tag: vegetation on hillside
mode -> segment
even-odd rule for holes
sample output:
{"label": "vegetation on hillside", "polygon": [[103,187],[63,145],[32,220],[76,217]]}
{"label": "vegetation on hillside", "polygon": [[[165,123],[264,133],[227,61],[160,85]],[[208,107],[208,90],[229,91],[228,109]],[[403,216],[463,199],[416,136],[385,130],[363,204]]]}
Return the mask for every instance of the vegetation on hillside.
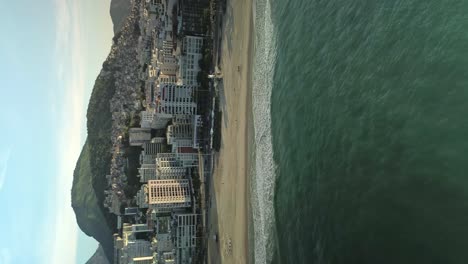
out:
{"label": "vegetation on hillside", "polygon": [[[104,191],[108,186],[106,175],[110,173],[111,155],[111,142],[112,114],[110,110],[110,102],[115,92],[115,83],[114,74],[119,72],[123,66],[115,60],[116,53],[112,54],[109,57],[103,64],[103,69],[100,74],[95,83],[90,100],[87,113],[87,119],[88,137],[76,166],[74,173],[74,178],[72,190],[72,205],[75,212],[78,224],[84,233],[95,238],[103,247],[95,254],[102,255],[102,250],[107,258],[112,264],[113,260],[113,239],[112,235],[116,230],[116,219],[115,215],[111,215],[108,210],[104,207],[104,200],[105,196]],[[113,40],[116,46],[122,35],[121,30],[131,11],[132,1],[126,0],[112,0],[110,11],[111,17],[114,24],[114,33],[118,33]]]}
{"label": "vegetation on hillside", "polygon": [[75,212],[77,222],[81,230],[86,234],[93,237],[101,243],[105,249],[112,251],[112,232],[107,225],[105,215],[99,205],[98,199],[92,185],[93,177],[90,164],[90,155],[88,142],[86,142],[79,157],[74,173],[72,192],[72,206]]}
{"label": "vegetation on hillside", "polygon": [[[112,235],[116,227],[116,217],[110,213],[104,206],[104,202],[105,196],[104,191],[108,185],[106,175],[110,173],[111,153],[111,138],[112,116],[110,110],[110,101],[115,92],[114,81],[112,74],[105,76],[100,75],[96,80],[90,100],[87,113],[87,118],[88,138],[76,166],[74,174],[74,181],[72,191],[72,205],[74,209],[78,223],[83,232],[100,242],[108,259],[112,262],[113,256],[113,240]],[[104,70],[109,70],[109,63],[104,63]]]}
{"label": "vegetation on hillside", "polygon": [[87,117],[88,139],[88,144],[90,159],[90,165],[93,178],[93,186],[101,209],[105,212],[106,220],[109,227],[116,227],[116,221],[115,216],[111,215],[103,206],[105,197],[104,191],[108,185],[106,177],[109,174],[112,154],[111,151],[111,139],[112,117],[110,110],[110,101],[114,94],[115,90],[114,78],[108,78],[99,76],[95,83],[88,107]]}
{"label": "vegetation on hillside", "polygon": [[114,32],[114,34],[120,31],[124,24],[126,18],[130,12],[131,8],[131,1],[129,0],[113,0],[111,1],[110,12],[111,17],[114,27],[113,26]]}

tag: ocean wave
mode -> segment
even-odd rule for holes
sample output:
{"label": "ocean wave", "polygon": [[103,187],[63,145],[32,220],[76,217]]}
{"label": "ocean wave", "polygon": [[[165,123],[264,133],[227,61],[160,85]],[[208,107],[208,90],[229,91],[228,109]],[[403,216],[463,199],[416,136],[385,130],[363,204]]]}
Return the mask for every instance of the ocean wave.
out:
{"label": "ocean wave", "polygon": [[254,255],[255,263],[260,264],[271,263],[276,239],[275,230],[274,197],[275,182],[276,178],[275,173],[275,165],[273,159],[273,154],[271,128],[271,95],[273,84],[273,76],[276,59],[276,45],[274,29],[271,16],[271,8],[269,0],[256,0],[253,6],[255,38],[255,55],[253,69],[252,96],[255,145],[255,161],[252,168],[252,206],[254,233]]}

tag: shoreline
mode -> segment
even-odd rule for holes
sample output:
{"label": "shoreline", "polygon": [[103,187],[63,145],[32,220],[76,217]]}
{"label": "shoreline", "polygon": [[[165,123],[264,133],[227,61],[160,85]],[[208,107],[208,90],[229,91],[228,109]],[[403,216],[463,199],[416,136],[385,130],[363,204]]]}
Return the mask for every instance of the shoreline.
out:
{"label": "shoreline", "polygon": [[247,123],[245,135],[246,135],[246,156],[245,154],[246,164],[246,216],[247,220],[246,233],[246,243],[247,263],[254,263],[254,237],[253,214],[251,206],[251,192],[252,168],[253,162],[255,159],[254,153],[255,149],[254,129],[252,99],[253,87],[253,67],[255,51],[254,32],[255,34],[253,1],[249,0],[252,7],[250,15],[251,19],[249,29],[249,50],[247,54],[248,58],[247,81],[247,96],[246,100],[247,106],[245,119]]}
{"label": "shoreline", "polygon": [[[250,203],[250,179],[253,127],[252,98],[252,74],[254,47],[254,38],[253,4],[252,0],[244,0],[236,1],[228,0],[226,4],[227,10],[223,17],[221,49],[221,66],[223,77],[223,83],[220,89],[220,108],[222,112],[221,147],[220,152],[213,155],[215,161],[213,175],[210,180],[210,201],[208,235],[208,263],[248,263],[252,262],[251,241],[249,231],[252,227],[252,213]],[[217,242],[212,238],[215,234],[218,238]],[[242,14],[249,14],[248,18]]]}

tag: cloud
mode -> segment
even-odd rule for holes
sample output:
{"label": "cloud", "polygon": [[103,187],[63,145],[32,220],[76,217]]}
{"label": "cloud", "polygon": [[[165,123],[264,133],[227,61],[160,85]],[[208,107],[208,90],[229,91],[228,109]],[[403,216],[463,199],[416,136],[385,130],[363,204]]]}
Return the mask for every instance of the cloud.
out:
{"label": "cloud", "polygon": [[[0,191],[2,190],[6,177],[8,165],[8,162],[10,157],[10,153],[11,153],[10,149],[8,149],[5,151],[0,152]],[[2,263],[1,261],[0,263]]]}
{"label": "cloud", "polygon": [[44,263],[59,264],[63,263],[72,264],[76,263],[78,232],[78,228],[73,210],[71,206],[71,192],[74,167],[79,156],[84,138],[85,111],[84,98],[86,89],[84,80],[86,68],[82,46],[83,40],[80,25],[80,10],[79,1],[55,0],[56,20],[56,36],[55,47],[56,77],[61,89],[53,92],[54,100],[59,103],[54,106],[58,129],[57,130],[57,162],[56,189],[50,200],[49,208],[51,219],[44,228],[44,233],[50,236],[45,246],[48,253],[43,255]]}

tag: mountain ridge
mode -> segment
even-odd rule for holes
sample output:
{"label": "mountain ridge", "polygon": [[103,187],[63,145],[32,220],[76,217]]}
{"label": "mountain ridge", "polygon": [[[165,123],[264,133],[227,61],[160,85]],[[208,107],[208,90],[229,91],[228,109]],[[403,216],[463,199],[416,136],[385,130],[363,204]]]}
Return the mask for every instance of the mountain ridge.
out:
{"label": "mountain ridge", "polygon": [[99,246],[93,256],[88,260],[88,264],[113,262],[113,238],[112,234],[116,232],[116,217],[110,213],[104,206],[104,191],[108,186],[106,176],[110,171],[112,142],[111,144],[112,128],[111,100],[123,79],[130,75],[136,69],[129,69],[136,58],[136,51],[127,47],[132,46],[136,47],[138,36],[135,31],[135,26],[138,22],[139,14],[135,3],[140,1],[118,0],[112,0],[110,10],[115,33],[119,33],[114,38],[110,53],[104,62],[101,70],[95,82],[87,110],[87,128],[88,136],[82,150],[73,174],[74,178],[71,194],[72,198],[72,206],[80,229],[87,235],[94,238],[99,242]]}

